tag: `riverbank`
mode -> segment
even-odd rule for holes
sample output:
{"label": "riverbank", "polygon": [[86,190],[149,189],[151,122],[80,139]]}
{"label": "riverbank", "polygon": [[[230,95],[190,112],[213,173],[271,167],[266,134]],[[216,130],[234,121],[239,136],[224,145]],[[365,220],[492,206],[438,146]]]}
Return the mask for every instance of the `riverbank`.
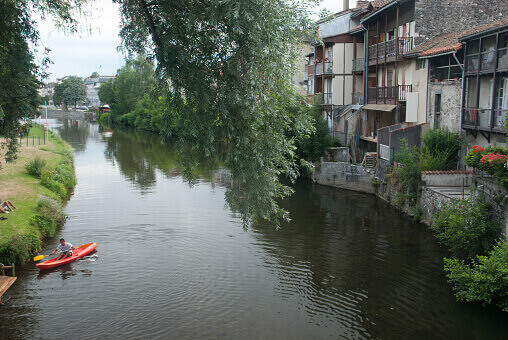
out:
{"label": "riverbank", "polygon": [[[43,239],[54,235],[57,226],[65,220],[61,204],[72,190],[75,184],[75,176],[73,166],[73,156],[71,147],[57,135],[50,132],[48,138],[44,139],[43,127],[35,126],[30,129],[29,137],[24,137],[19,148],[18,159],[13,163],[6,163],[4,159],[0,159],[0,200],[11,200],[18,209],[8,214],[1,213],[1,216],[8,219],[0,221],[0,262],[7,264],[13,263],[20,264],[26,263],[32,255],[39,251]],[[28,174],[26,166],[37,158],[43,162],[41,179]]]}

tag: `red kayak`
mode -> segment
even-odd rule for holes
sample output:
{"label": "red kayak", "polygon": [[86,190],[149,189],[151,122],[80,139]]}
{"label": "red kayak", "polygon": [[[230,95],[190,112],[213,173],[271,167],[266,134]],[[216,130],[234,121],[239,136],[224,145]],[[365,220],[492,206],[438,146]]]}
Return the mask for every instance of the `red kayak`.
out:
{"label": "red kayak", "polygon": [[41,270],[53,268],[66,264],[70,263],[74,261],[91,253],[96,247],[98,243],[89,243],[81,245],[73,250],[73,255],[69,257],[57,261],[56,258],[40,263],[35,265]]}

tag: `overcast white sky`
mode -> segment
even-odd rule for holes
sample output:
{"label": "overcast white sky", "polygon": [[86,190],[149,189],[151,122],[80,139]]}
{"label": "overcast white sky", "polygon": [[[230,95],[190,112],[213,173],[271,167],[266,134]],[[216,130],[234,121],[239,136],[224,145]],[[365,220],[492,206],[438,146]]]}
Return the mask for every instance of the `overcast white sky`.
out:
{"label": "overcast white sky", "polygon": [[[118,5],[109,0],[95,0],[91,6],[91,16],[86,18],[92,29],[92,34],[84,33],[77,35],[66,35],[55,28],[51,20],[39,23],[40,38],[38,50],[42,51],[46,47],[51,49],[50,57],[54,64],[49,67],[50,76],[49,82],[68,75],[73,75],[85,77],[96,71],[101,75],[115,75],[117,69],[123,65],[124,57],[116,49],[120,42],[118,35],[120,22],[118,10]],[[343,6],[343,0],[323,0],[319,8],[327,8],[333,13],[341,11]],[[357,0],[350,0],[350,7],[355,6]],[[39,63],[42,58],[39,52],[37,59]]]}

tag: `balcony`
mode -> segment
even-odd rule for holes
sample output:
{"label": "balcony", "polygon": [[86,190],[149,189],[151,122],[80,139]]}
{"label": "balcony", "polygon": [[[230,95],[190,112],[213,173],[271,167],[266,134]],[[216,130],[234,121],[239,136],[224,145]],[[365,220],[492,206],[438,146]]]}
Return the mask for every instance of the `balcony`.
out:
{"label": "balcony", "polygon": [[[488,131],[492,130],[500,132],[504,132],[504,125],[506,121],[506,109],[491,109],[469,108],[464,109],[464,127],[469,128],[473,128],[479,130],[484,130]],[[493,124],[490,123],[493,121]]]}
{"label": "balcony", "polygon": [[508,48],[500,48],[497,52],[493,50],[486,51],[478,54],[472,54],[466,56],[466,74],[487,73],[496,71],[495,66],[495,62],[497,57],[497,71],[503,71],[508,70]]}
{"label": "balcony", "polygon": [[367,100],[367,104],[398,104],[398,101],[406,101],[406,92],[412,92],[412,85],[400,85],[398,86],[374,87],[368,87]]}
{"label": "balcony", "polygon": [[362,72],[364,71],[365,63],[365,59],[363,58],[358,58],[353,60],[353,71],[356,72]]}
{"label": "balcony", "polygon": [[333,63],[331,62],[320,62],[315,64],[315,69],[316,75],[321,75],[325,74],[325,75],[329,74],[333,74]]}
{"label": "balcony", "polygon": [[412,85],[399,85],[398,90],[398,97],[399,101],[406,101],[406,93],[411,92],[412,92]]}
{"label": "balcony", "polygon": [[414,42],[413,37],[405,37],[389,40],[384,42],[368,46],[368,52],[369,66],[377,63],[392,62],[397,59],[401,59],[404,53],[406,53],[412,50],[414,46]]}

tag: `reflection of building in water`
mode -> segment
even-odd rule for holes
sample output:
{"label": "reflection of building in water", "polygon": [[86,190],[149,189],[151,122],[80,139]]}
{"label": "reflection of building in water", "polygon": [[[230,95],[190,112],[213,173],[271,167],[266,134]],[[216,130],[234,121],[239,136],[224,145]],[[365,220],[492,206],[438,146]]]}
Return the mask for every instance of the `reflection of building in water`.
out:
{"label": "reflection of building in water", "polygon": [[211,183],[213,187],[216,184],[222,185],[228,187],[232,185],[233,181],[231,173],[228,169],[217,169],[219,170],[215,171],[213,175]]}

